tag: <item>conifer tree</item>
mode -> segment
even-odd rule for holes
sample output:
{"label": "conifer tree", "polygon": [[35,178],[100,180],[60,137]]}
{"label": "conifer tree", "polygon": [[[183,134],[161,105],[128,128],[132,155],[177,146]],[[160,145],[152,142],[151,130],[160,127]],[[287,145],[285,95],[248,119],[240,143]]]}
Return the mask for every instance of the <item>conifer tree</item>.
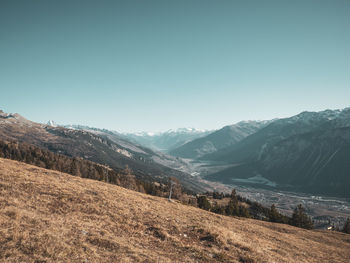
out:
{"label": "conifer tree", "polygon": [[206,196],[202,195],[204,196],[199,196],[197,199],[198,207],[205,210],[210,210],[211,206],[211,205]]}
{"label": "conifer tree", "polygon": [[239,205],[239,216],[249,218],[250,216],[248,210],[245,206],[241,205]]}
{"label": "conifer tree", "polygon": [[344,225],[342,231],[343,232],[349,234],[350,234],[350,218],[347,218],[347,220]]}
{"label": "conifer tree", "polygon": [[280,215],[276,208],[274,204],[272,204],[269,212],[269,221],[272,222],[280,222]]}
{"label": "conifer tree", "polygon": [[211,211],[215,213],[225,215],[225,209],[224,207],[217,204],[216,205],[212,207]]}
{"label": "conifer tree", "polygon": [[291,220],[291,225],[307,229],[311,229],[313,228],[313,224],[311,219],[306,213],[304,208],[300,203],[294,210]]}
{"label": "conifer tree", "polygon": [[226,215],[233,216],[237,216],[239,215],[239,211],[238,202],[235,202],[237,201],[231,199],[225,209],[225,211]]}
{"label": "conifer tree", "polygon": [[237,190],[233,189],[232,190],[230,198],[231,196],[231,200],[237,201],[238,203],[237,193],[236,195],[236,191]]}

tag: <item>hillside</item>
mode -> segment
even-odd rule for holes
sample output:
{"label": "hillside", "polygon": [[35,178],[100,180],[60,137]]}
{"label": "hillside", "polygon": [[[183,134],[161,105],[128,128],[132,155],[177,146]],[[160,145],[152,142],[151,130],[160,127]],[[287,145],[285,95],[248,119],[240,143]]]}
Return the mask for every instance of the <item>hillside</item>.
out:
{"label": "hillside", "polygon": [[164,199],[143,194],[112,185],[41,168],[5,159],[0,159],[0,223],[1,227],[0,244],[0,260],[10,262],[126,262],[346,262],[350,255],[350,236],[342,233],[305,230],[289,226],[247,219],[221,216],[192,207],[176,203],[171,203]]}

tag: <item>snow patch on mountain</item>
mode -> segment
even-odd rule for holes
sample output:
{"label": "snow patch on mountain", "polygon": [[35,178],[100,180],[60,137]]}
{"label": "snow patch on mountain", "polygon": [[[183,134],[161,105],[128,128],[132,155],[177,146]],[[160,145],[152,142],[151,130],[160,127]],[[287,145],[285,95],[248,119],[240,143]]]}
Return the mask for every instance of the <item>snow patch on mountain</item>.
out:
{"label": "snow patch on mountain", "polygon": [[166,131],[162,132],[143,131],[139,132],[125,132],[121,134],[128,136],[129,135],[144,137],[147,136],[151,137],[158,136],[176,134],[196,134],[201,133],[210,132],[210,130],[203,129],[189,128],[186,127],[184,128],[170,129]]}
{"label": "snow patch on mountain", "polygon": [[57,123],[52,120],[49,120],[47,123],[47,125],[54,127],[57,127],[59,125],[55,124]]}

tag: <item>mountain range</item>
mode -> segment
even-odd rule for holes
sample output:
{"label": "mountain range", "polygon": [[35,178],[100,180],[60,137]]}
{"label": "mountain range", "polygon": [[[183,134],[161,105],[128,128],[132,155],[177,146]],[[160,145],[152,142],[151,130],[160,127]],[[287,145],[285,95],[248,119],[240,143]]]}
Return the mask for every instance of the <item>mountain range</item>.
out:
{"label": "mountain range", "polygon": [[[149,147],[151,139],[153,145],[161,145],[170,138],[174,138],[173,143],[181,138],[181,146],[173,147],[176,143],[167,149],[168,154],[178,157],[177,160],[189,159],[191,163],[201,162],[206,168],[204,173],[195,168],[195,172],[200,174],[206,179],[230,185],[242,184],[257,187],[264,187],[317,194],[324,194],[342,196],[350,196],[348,189],[350,185],[350,107],[340,110],[328,110],[317,112],[303,112],[292,117],[262,121],[244,121],[231,125],[226,126],[210,133],[192,130],[172,131],[162,134],[134,134],[124,138],[129,141],[138,138],[137,143]],[[180,137],[184,135],[195,136],[188,142],[184,143],[189,137]]]}
{"label": "mountain range", "polygon": [[[187,129],[169,130],[168,132],[151,134],[147,133],[123,134],[118,132],[78,125],[58,126],[52,121],[47,125],[32,122],[17,114],[0,113],[0,136],[5,139],[10,139],[30,143],[67,156],[84,158],[88,160],[107,165],[116,170],[130,167],[139,178],[166,178],[171,175],[179,178],[191,189],[202,190],[208,187],[202,179],[223,183],[230,186],[239,184],[283,190],[349,197],[350,177],[350,107],[340,110],[328,110],[317,112],[303,112],[292,117],[262,121],[243,121],[212,132]],[[159,151],[160,147],[164,152]]]}
{"label": "mountain range", "polygon": [[262,184],[295,191],[296,190],[313,193],[346,196],[350,196],[349,188],[350,184],[350,107],[342,110],[329,110],[318,112],[303,112],[293,117],[275,120],[266,126],[235,144],[210,154],[201,157],[202,159],[230,163],[232,167],[207,176],[207,179],[223,182],[227,184],[241,183]]}

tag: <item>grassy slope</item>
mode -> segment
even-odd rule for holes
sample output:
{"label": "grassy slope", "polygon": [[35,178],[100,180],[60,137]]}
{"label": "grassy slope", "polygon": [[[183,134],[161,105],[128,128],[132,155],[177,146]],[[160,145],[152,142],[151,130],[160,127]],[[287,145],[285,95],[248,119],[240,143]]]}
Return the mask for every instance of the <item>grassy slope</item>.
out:
{"label": "grassy slope", "polygon": [[259,221],[221,216],[192,207],[170,202],[161,198],[149,196],[97,181],[80,178],[54,171],[46,170],[14,161],[0,159],[0,261],[17,262],[53,262],[217,262],[346,262],[350,257],[350,235],[321,231],[309,231],[288,226]]}

